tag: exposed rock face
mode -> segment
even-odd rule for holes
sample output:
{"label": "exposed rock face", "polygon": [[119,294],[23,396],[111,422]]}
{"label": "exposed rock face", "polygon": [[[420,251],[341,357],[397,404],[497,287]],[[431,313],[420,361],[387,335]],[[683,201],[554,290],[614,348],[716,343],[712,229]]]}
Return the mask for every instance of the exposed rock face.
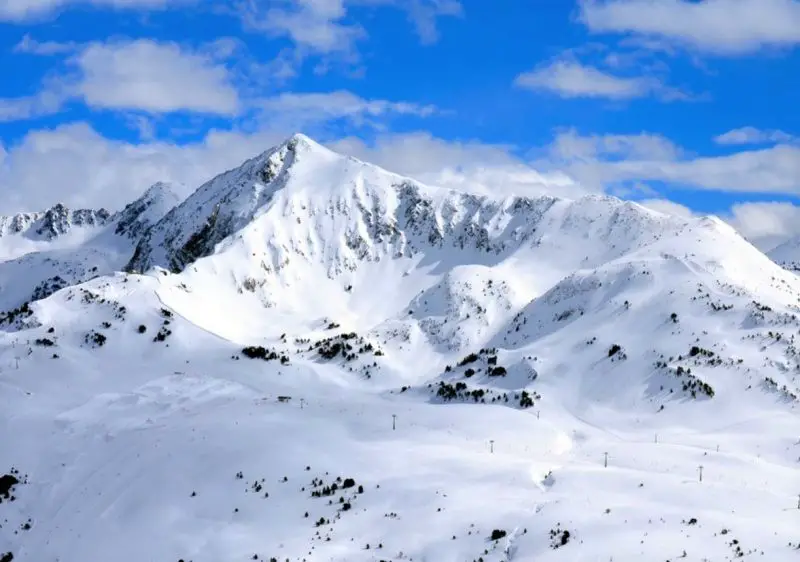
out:
{"label": "exposed rock face", "polygon": [[111,215],[106,209],[85,209],[71,210],[64,205],[60,203],[45,211],[30,213],[20,213],[9,216],[0,216],[0,237],[11,235],[23,235],[33,239],[52,240],[69,232],[73,227],[103,227],[109,220]]}
{"label": "exposed rock face", "polygon": [[128,204],[125,208],[113,217],[115,224],[115,234],[137,241],[145,234],[147,230],[159,220],[170,210],[181,201],[173,184],[158,182],[152,186],[137,200]]}

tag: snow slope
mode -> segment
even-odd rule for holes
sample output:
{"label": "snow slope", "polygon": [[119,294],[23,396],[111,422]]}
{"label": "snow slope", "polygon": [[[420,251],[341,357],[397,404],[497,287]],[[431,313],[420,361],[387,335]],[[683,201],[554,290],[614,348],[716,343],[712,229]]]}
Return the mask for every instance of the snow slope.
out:
{"label": "snow slope", "polygon": [[329,151],[300,135],[202,186],[188,199],[143,227],[127,270],[70,286],[2,318],[0,337],[0,483],[18,480],[0,506],[0,550],[22,561],[150,560],[433,561],[539,561],[722,560],[754,557],[779,562],[797,559],[800,548],[798,499],[800,360],[800,278],[779,267],[717,218],[682,220],[609,197],[491,199],[436,189]]}

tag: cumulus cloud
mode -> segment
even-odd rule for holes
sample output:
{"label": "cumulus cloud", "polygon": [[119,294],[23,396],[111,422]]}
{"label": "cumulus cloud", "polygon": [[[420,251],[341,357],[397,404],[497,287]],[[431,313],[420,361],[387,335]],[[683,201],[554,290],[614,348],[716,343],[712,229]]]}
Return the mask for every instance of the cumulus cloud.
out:
{"label": "cumulus cloud", "polygon": [[747,150],[719,156],[700,156],[689,154],[661,135],[601,135],[583,136],[572,130],[560,132],[552,143],[548,157],[539,161],[542,167],[557,167],[586,185],[605,189],[627,182],[665,182],[679,188],[722,191],[727,192],[800,194],[800,146],[781,145],[755,150]]}
{"label": "cumulus cloud", "polygon": [[439,111],[435,106],[375,99],[365,99],[349,91],[339,90],[339,91],[320,93],[295,93],[289,92],[259,101],[258,105],[263,112],[264,117],[268,122],[294,128],[305,128],[316,123],[327,122],[343,119],[350,121],[357,125],[380,125],[372,119],[389,117],[393,115],[407,115],[421,117],[427,117]]}
{"label": "cumulus cloud", "polygon": [[515,146],[483,143],[478,141],[451,141],[435,137],[425,131],[413,133],[380,135],[369,145],[360,139],[349,137],[330,143],[332,148],[431,185],[440,186],[471,193],[533,196],[547,194],[566,197],[580,197],[589,191],[561,172],[540,172],[515,154]]}
{"label": "cumulus cloud", "polygon": [[721,55],[737,55],[754,52],[767,47],[789,47],[800,44],[800,1],[791,0],[581,0],[579,18],[591,31],[601,33],[631,33],[662,40],[672,41],[705,52]]}
{"label": "cumulus cloud", "polygon": [[150,40],[138,40],[130,42],[110,43],[94,43],[87,46],[74,58],[73,63],[81,75],[76,85],[77,92],[90,107],[121,109],[138,109],[154,113],[161,113],[184,110],[230,115],[236,114],[239,106],[238,94],[232,83],[231,76],[225,65],[207,55],[187,50],[174,43],[160,43]]}
{"label": "cumulus cloud", "polygon": [[407,7],[409,19],[411,20],[420,39],[423,44],[431,44],[436,42],[439,38],[439,34],[436,23],[438,18],[446,16],[459,16],[463,15],[463,8],[459,0],[437,0],[423,1],[417,0],[407,3]]}
{"label": "cumulus cloud", "polygon": [[349,16],[349,11],[354,8],[377,7],[390,7],[406,11],[422,43],[434,43],[438,38],[437,19],[446,16],[460,16],[463,12],[460,0],[282,0],[278,1],[244,0],[238,3],[239,14],[246,27],[251,30],[262,31],[272,36],[289,38],[302,55],[311,54],[356,56],[356,43],[367,38],[367,31]]}
{"label": "cumulus cloud", "polygon": [[800,236],[800,206],[789,202],[746,202],[734,204],[725,218],[740,232],[753,243],[764,251],[768,251],[789,239]]}
{"label": "cumulus cloud", "polygon": [[49,16],[73,5],[93,6],[99,8],[124,9],[165,9],[180,4],[188,4],[194,0],[0,0],[0,21],[19,23],[42,18]]}
{"label": "cumulus cloud", "polygon": [[662,83],[662,81],[654,77],[625,77],[617,76],[594,67],[585,65],[575,61],[557,60],[539,68],[520,74],[515,78],[514,85],[529,90],[551,92],[565,98],[606,98],[614,100],[623,100],[651,96],[656,96],[668,99],[678,99],[686,96]]}
{"label": "cumulus cloud", "polygon": [[762,130],[750,126],[731,130],[714,138],[715,143],[722,145],[745,145],[768,144],[792,142],[797,138],[781,130]]}
{"label": "cumulus cloud", "polygon": [[[19,143],[0,151],[0,212],[7,213],[49,206],[60,201],[72,206],[104,206],[115,210],[138,196],[150,185],[158,181],[171,181],[195,188],[208,179],[279,143],[290,134],[290,130],[269,130],[252,133],[237,131],[211,131],[200,141],[181,145],[160,141],[124,142],[103,137],[87,123],[80,122],[30,133]],[[587,192],[561,172],[541,173],[513,154],[513,147],[472,142],[452,142],[434,137],[427,133],[380,134],[372,144],[352,137],[344,138],[328,137],[328,145],[332,148],[428,183],[476,193],[579,196]]]}
{"label": "cumulus cloud", "polygon": [[251,28],[264,31],[274,36],[287,36],[297,45],[313,52],[326,53],[351,51],[356,41],[366,36],[366,32],[359,24],[343,22],[347,12],[344,0],[303,0],[273,3],[251,0],[241,5],[243,21]]}
{"label": "cumulus cloud", "polygon": [[13,49],[15,53],[22,53],[39,55],[44,56],[48,56],[73,52],[78,48],[78,44],[73,42],[39,41],[33,38],[29,34],[25,34],[21,40],[17,43]]}
{"label": "cumulus cloud", "polygon": [[685,206],[667,199],[646,199],[644,200],[638,201],[639,204],[652,210],[662,213],[685,218],[691,218],[697,216],[692,210]]}
{"label": "cumulus cloud", "polygon": [[33,96],[26,96],[15,98],[0,98],[0,122],[23,120],[46,115],[51,115],[59,112],[62,106],[65,96],[57,90],[45,90]]}
{"label": "cumulus cloud", "polygon": [[211,130],[201,141],[182,145],[159,141],[135,143],[109,139],[101,135],[86,122],[64,124],[51,130],[41,130],[28,133],[21,142],[0,151],[0,212],[6,213],[37,209],[62,202],[74,207],[104,207],[116,209],[137,197],[148,187],[159,180],[183,183],[193,188],[222,171],[230,168],[280,142],[287,135],[276,132],[265,132],[250,134]]}
{"label": "cumulus cloud", "polygon": [[548,148],[548,156],[550,160],[560,163],[568,164],[572,162],[590,162],[601,159],[614,160],[675,160],[682,156],[683,150],[668,139],[660,135],[647,133],[629,134],[580,135],[575,129],[564,129],[557,133]]}
{"label": "cumulus cloud", "polygon": [[230,116],[235,115],[240,107],[239,96],[230,71],[212,48],[209,52],[190,50],[171,42],[158,42],[147,39],[101,43],[95,42],[78,46],[74,44],[38,43],[27,37],[16,49],[43,55],[74,51],[67,59],[65,70],[50,75],[45,81],[40,92],[31,96],[12,99],[0,99],[0,120],[24,119],[55,113],[68,101],[79,100],[94,109],[139,110],[155,114],[173,112],[182,110]]}
{"label": "cumulus cloud", "polygon": [[65,69],[49,76],[39,93],[26,97],[0,99],[0,121],[22,120],[57,113],[67,102],[80,101],[92,109],[140,112],[154,116],[181,111],[232,118],[244,115],[261,117],[263,127],[294,129],[310,127],[317,123],[343,119],[359,126],[380,127],[378,120],[394,115],[428,117],[441,111],[434,106],[402,101],[363,98],[347,90],[313,93],[285,92],[264,98],[262,83],[282,72],[281,68],[240,58],[237,41],[223,38],[194,49],[184,47],[176,43],[142,40],[81,44],[40,43],[26,36],[16,50],[41,55],[69,53]]}

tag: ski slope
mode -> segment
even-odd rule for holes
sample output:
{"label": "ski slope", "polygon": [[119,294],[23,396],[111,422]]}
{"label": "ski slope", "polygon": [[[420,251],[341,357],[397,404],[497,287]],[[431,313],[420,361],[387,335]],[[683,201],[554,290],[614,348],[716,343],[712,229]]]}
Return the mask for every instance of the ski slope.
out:
{"label": "ski slope", "polygon": [[[210,182],[144,226],[112,268],[2,317],[0,336],[0,471],[18,480],[0,504],[0,551],[20,561],[152,560],[217,561],[537,561],[724,560],[750,557],[780,562],[799,556],[800,380],[800,278],[777,265],[716,218],[681,220],[609,197],[493,199],[440,190],[329,151],[300,135]],[[26,284],[23,268],[5,283]]]}

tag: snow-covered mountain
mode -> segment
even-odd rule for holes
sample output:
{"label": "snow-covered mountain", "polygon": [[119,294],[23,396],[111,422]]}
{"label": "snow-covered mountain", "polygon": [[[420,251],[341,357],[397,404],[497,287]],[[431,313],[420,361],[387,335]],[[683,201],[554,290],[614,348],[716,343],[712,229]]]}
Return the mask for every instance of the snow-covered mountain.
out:
{"label": "snow-covered mountain", "polygon": [[800,272],[800,237],[796,237],[787,241],[770,251],[768,255],[777,263],[792,271]]}
{"label": "snow-covered mountain", "polygon": [[33,251],[56,247],[62,248],[77,245],[90,237],[106,224],[111,216],[106,209],[93,210],[87,209],[71,210],[62,204],[58,204],[45,211],[15,214],[8,216],[0,216],[0,259],[8,260]]}
{"label": "snow-covered mountain", "polygon": [[[57,205],[48,211],[37,215],[17,215],[2,224],[6,226],[17,224],[3,231],[9,234],[0,240],[6,259],[0,262],[0,310],[10,310],[30,301],[42,299],[62,288],[122,269],[129,259],[140,237],[169,210],[180,201],[173,186],[160,182],[147,190],[141,197],[113,215],[103,209],[96,211],[89,210],[69,211],[62,205]],[[39,216],[29,225],[22,217]],[[17,229],[21,224],[28,224],[25,228]]]}
{"label": "snow-covered mountain", "polygon": [[20,236],[35,240],[51,240],[67,234],[75,228],[86,228],[103,226],[111,215],[105,209],[93,210],[88,209],[70,210],[62,204],[58,204],[43,212],[21,213],[10,216],[0,216],[0,236]]}
{"label": "snow-covered mountain", "polygon": [[[559,198],[490,198],[434,188],[327,150],[301,134],[206,183],[181,203],[162,185],[109,219],[102,233],[69,251],[111,256],[90,278],[76,274],[55,293],[0,315],[0,472],[0,549],[17,561],[154,560],[497,561],[718,560],[756,556],[777,562],[797,558],[800,368],[800,277],[781,268],[717,218],[680,219],[610,197]],[[35,264],[14,260],[0,282],[23,295]]]}
{"label": "snow-covered mountain", "polygon": [[137,200],[129,204],[121,211],[113,216],[111,221],[114,225],[114,233],[138,242],[152,226],[160,220],[182,200],[177,191],[183,190],[184,187],[162,182],[158,182],[152,186]]}

